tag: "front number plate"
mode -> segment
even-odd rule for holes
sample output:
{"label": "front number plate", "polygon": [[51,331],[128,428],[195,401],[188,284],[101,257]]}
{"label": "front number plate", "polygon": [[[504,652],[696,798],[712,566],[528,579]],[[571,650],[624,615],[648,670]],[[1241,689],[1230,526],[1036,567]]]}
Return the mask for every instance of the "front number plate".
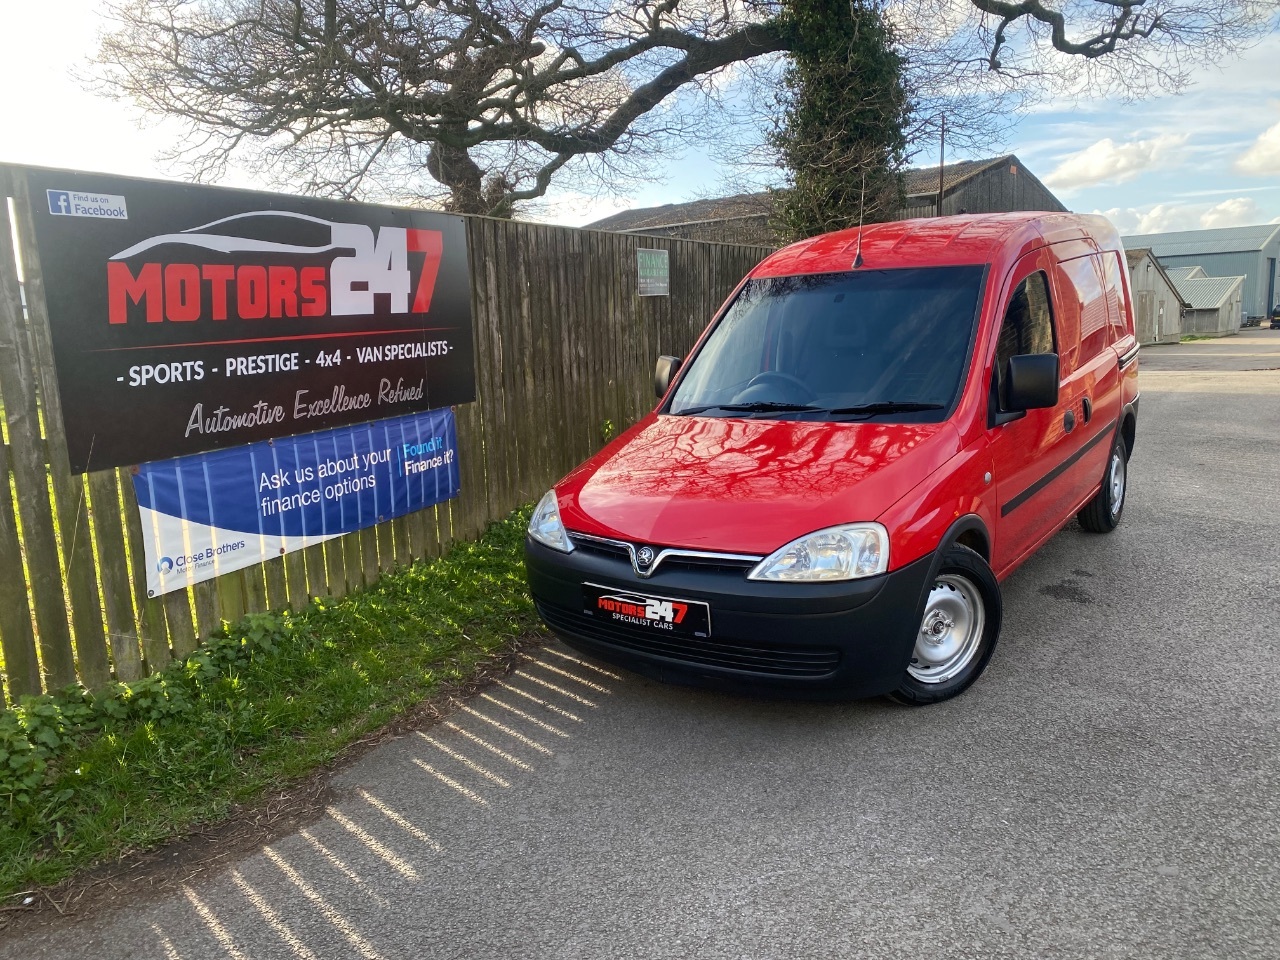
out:
{"label": "front number plate", "polygon": [[645,595],[589,583],[583,585],[584,612],[602,622],[623,626],[705,638],[711,635],[709,604],[700,601]]}

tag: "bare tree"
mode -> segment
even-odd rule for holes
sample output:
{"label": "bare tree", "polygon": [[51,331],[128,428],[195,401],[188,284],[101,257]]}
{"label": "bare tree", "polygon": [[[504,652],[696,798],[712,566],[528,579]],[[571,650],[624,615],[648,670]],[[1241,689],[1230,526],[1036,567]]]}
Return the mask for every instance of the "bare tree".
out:
{"label": "bare tree", "polygon": [[[131,0],[111,9],[117,26],[102,37],[95,77],[106,92],[136,102],[147,113],[186,120],[191,135],[177,152],[201,178],[216,179],[239,156],[293,187],[324,195],[418,197],[464,212],[508,216],[517,203],[543,196],[554,178],[576,177],[595,182],[652,174],[649,159],[675,142],[706,141],[728,117],[725,105],[758,106],[791,41],[778,15],[783,0]],[[899,24],[923,137],[943,106],[964,107],[981,120],[983,98],[1068,74],[1079,87],[1131,77],[1137,86],[1177,88],[1190,61],[1224,55],[1263,31],[1277,7],[1252,0],[1068,0],[1058,9],[1035,0],[887,0],[886,13]],[[1081,73],[1075,63],[1104,65]],[[949,133],[965,128],[949,116]]]}

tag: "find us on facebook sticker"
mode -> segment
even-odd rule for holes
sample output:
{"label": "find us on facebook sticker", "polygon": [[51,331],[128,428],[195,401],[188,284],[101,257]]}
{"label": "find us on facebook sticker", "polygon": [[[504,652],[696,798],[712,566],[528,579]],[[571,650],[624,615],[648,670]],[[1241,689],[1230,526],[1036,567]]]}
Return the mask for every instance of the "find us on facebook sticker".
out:
{"label": "find us on facebook sticker", "polygon": [[128,220],[125,196],[76,191],[49,189],[46,191],[50,215],[58,216],[86,217],[119,220]]}

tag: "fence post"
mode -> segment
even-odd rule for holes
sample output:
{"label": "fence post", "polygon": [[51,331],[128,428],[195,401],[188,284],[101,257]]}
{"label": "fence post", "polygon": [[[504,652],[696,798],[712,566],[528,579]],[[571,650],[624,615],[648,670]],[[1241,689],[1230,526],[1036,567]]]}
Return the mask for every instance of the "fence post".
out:
{"label": "fence post", "polygon": [[[76,672],[57,550],[54,523],[48,495],[48,479],[36,395],[36,380],[28,340],[22,332],[20,315],[7,308],[0,312],[0,389],[9,431],[11,466],[26,552],[43,670],[49,689],[56,689],[75,682]],[[17,287],[16,277],[8,274],[17,269],[7,202],[0,206],[0,266],[5,287]],[[0,194],[7,198],[14,195],[12,171],[0,167]]]}

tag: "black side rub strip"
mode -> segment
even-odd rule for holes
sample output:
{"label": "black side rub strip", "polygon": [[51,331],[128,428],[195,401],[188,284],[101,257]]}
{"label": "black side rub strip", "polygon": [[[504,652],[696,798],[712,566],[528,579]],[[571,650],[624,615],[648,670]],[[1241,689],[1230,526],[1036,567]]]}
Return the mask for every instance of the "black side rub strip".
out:
{"label": "black side rub strip", "polygon": [[1122,369],[1130,364],[1138,356],[1140,349],[1140,345],[1135,345],[1127,352],[1119,358],[1119,367]]}
{"label": "black side rub strip", "polygon": [[1113,434],[1117,421],[1113,420],[1087,441],[1081,448],[1026,489],[1001,507],[1001,517],[1006,516],[1040,491],[1076,463],[1100,442]]}

